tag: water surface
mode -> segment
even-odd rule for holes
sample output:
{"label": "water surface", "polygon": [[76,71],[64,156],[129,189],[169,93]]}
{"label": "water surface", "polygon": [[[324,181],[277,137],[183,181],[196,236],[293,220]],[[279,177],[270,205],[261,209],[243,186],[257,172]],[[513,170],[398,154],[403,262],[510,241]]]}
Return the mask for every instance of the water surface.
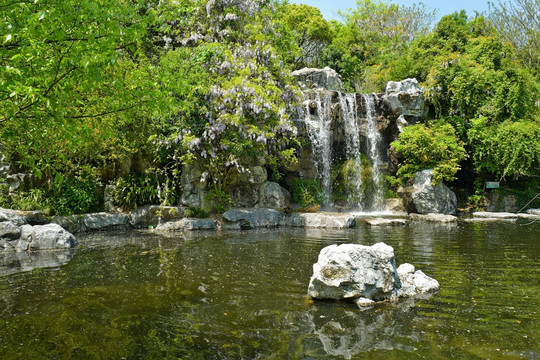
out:
{"label": "water surface", "polygon": [[[0,276],[0,359],[369,359],[499,359],[540,359],[540,276],[538,268],[540,249],[540,223],[513,223],[461,223],[455,226],[416,224],[405,227],[361,227],[353,230],[272,230],[214,234],[190,234],[165,237],[150,232],[102,233],[78,237],[82,246],[63,265]],[[394,247],[397,264],[409,262],[440,282],[441,290],[429,298],[382,304],[366,310],[345,302],[310,302],[305,297],[313,264],[322,248],[330,244],[351,243],[370,245],[382,241]]]}

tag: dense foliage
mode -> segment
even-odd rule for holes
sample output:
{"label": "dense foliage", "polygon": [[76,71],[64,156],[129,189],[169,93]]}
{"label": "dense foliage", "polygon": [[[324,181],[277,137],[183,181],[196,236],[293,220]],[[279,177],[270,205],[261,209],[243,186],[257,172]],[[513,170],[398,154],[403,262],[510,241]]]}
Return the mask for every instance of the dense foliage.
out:
{"label": "dense foliage", "polygon": [[408,179],[413,177],[416,172],[426,169],[434,169],[433,182],[450,181],[456,179],[455,175],[460,168],[460,164],[467,156],[463,143],[456,137],[454,129],[450,124],[439,122],[427,126],[423,124],[419,124],[404,128],[403,132],[400,135],[399,140],[392,143],[392,146],[404,156],[403,162],[401,163],[397,172],[397,177],[403,182]]}
{"label": "dense foliage", "polygon": [[[388,81],[414,77],[425,87],[432,122],[406,128],[394,146],[402,158],[397,175],[402,180],[427,167],[435,167],[437,180],[454,180],[458,169],[469,166],[479,179],[533,179],[539,175],[540,112],[538,0],[493,3],[489,14],[470,19],[463,11],[444,16],[435,24],[435,12],[421,3],[407,7],[379,0],[358,0],[355,8],[343,13],[340,21],[326,21],[317,8],[281,0],[120,0],[115,2],[62,0],[14,1],[0,3],[0,153],[16,170],[34,174],[37,180],[29,190],[0,199],[2,206],[49,209],[53,213],[75,213],[102,209],[102,188],[109,183],[117,183],[116,204],[130,208],[150,202],[176,203],[182,190],[179,181],[184,164],[198,169],[214,209],[225,210],[232,182],[256,164],[266,166],[277,180],[281,163],[294,163],[298,144],[289,116],[299,95],[289,71],[306,66],[319,67],[330,66],[339,72],[348,90],[382,91]],[[297,183],[293,192],[305,205],[316,201],[317,190],[311,185]]]}

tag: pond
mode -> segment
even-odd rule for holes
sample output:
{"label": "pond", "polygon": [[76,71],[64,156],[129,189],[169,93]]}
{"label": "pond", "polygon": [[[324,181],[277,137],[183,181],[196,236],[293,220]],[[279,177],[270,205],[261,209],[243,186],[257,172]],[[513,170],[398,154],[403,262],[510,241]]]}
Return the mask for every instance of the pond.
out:
{"label": "pond", "polygon": [[[0,277],[0,359],[353,359],[447,359],[540,359],[540,223],[460,223],[452,226],[413,224],[409,226],[371,228],[364,226],[349,230],[297,230],[283,229],[215,234],[190,234],[165,237],[146,231],[79,235],[80,248],[60,266],[10,274]],[[320,249],[330,244],[351,243],[370,245],[382,241],[394,247],[397,265],[408,261],[441,283],[440,291],[427,298],[380,304],[363,310],[347,302],[312,302],[306,298],[307,286]]]}

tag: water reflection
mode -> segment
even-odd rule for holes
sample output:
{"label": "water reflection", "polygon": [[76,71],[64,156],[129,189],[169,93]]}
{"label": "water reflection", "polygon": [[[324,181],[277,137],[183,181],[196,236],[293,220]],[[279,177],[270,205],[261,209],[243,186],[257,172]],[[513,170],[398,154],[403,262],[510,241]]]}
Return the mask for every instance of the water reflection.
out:
{"label": "water reflection", "polygon": [[[413,298],[397,303],[378,305],[372,308],[367,308],[361,311],[355,306],[343,309],[340,314],[336,317],[335,304],[315,304],[308,313],[308,320],[312,327],[314,333],[319,339],[325,354],[336,358],[350,359],[354,356],[372,350],[389,350],[398,349],[404,351],[413,351],[417,349],[408,343],[414,344],[422,339],[423,335],[412,325],[417,315]],[[322,354],[313,353],[313,356]],[[405,343],[404,339],[410,339]]]}
{"label": "water reflection", "polygon": [[24,252],[4,253],[0,254],[0,276],[10,275],[21,272],[31,271],[38,268],[52,268],[64,265],[70,261],[76,251],[69,249],[65,250],[44,251],[28,252]]}
{"label": "water reflection", "polygon": [[[540,258],[539,225],[523,227],[518,224],[460,224],[450,227],[432,225],[383,228],[361,227],[355,230],[325,230],[321,229],[269,230],[223,233],[158,235],[148,231],[123,233],[99,233],[80,237],[81,248],[63,266],[0,277],[0,358],[12,359],[64,358],[104,358],[269,359],[450,358],[500,358],[506,356],[533,359],[540,354],[538,262]],[[393,246],[398,264],[409,262],[439,281],[442,289],[430,298],[378,305],[363,311],[350,303],[320,302],[310,304],[304,300],[313,265],[321,249],[329,244],[354,243],[369,245],[380,241]],[[24,262],[17,258],[2,263],[13,267]]]}

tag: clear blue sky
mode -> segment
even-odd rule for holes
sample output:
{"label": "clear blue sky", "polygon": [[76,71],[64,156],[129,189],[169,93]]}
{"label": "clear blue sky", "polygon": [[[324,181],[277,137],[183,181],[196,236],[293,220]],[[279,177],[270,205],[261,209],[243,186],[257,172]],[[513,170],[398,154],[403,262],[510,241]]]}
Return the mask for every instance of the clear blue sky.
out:
{"label": "clear blue sky", "polygon": [[[471,18],[475,15],[475,10],[479,12],[487,12],[488,8],[488,0],[424,0],[422,2],[430,8],[434,9],[438,9],[438,18],[451,13],[464,9]],[[356,0],[292,0],[289,2],[298,3],[302,3],[319,8],[324,16],[327,20],[335,19],[339,19],[337,12],[339,10],[344,11],[350,8],[356,8]],[[395,0],[391,1],[387,0],[389,2],[408,6],[419,2],[421,1],[410,0]],[[495,0],[494,3],[499,3]]]}

